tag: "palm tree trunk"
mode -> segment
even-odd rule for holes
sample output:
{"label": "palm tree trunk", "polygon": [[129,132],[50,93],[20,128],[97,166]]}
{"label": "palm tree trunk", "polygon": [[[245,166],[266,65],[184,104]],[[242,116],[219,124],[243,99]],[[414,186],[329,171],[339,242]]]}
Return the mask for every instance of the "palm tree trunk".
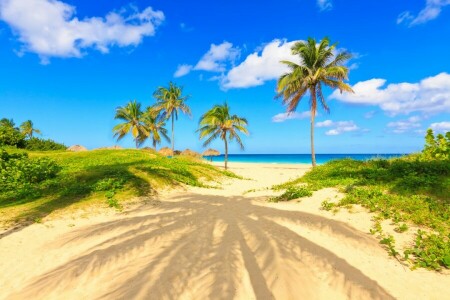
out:
{"label": "palm tree trunk", "polygon": [[311,122],[310,126],[311,126],[310,130],[311,148],[312,166],[314,167],[316,166],[316,162],[314,144],[314,127],[316,108],[316,94],[314,89],[311,89]]}
{"label": "palm tree trunk", "polygon": [[136,137],[135,141],[136,149],[138,149],[138,140]]}
{"label": "palm tree trunk", "polygon": [[174,117],[172,113],[172,152],[174,152]]}
{"label": "palm tree trunk", "polygon": [[226,137],[224,140],[225,144],[225,170],[227,170],[228,154],[228,145]]}

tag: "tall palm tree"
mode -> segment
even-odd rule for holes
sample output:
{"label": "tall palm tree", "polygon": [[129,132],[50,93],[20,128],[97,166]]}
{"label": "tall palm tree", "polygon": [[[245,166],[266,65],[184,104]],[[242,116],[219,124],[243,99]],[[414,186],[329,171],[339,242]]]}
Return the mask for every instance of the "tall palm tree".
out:
{"label": "tall palm tree", "polygon": [[126,134],[131,133],[135,142],[136,148],[138,148],[140,144],[140,140],[144,136],[148,136],[148,132],[144,124],[143,119],[143,112],[141,109],[141,104],[135,100],[129,102],[126,106],[122,107],[118,107],[116,110],[115,118],[124,121],[124,122],[117,125],[113,128],[114,135],[118,141],[123,138]]}
{"label": "tall palm tree", "polygon": [[175,83],[170,82],[168,87],[160,87],[154,92],[154,96],[158,102],[151,108],[158,113],[162,113],[163,116],[167,119],[171,118],[172,128],[172,151],[174,151],[174,120],[178,120],[178,115],[179,111],[186,114],[190,116],[191,112],[190,108],[184,103],[188,100],[188,96],[182,96],[182,87],[178,87]]}
{"label": "tall palm tree", "polygon": [[200,132],[200,139],[207,138],[203,145],[205,147],[217,138],[223,139],[225,146],[225,169],[227,169],[228,155],[228,140],[232,141],[234,138],[243,150],[244,146],[238,133],[241,132],[248,135],[249,133],[246,127],[248,124],[247,120],[236,115],[230,115],[228,103],[221,105],[216,105],[204,114],[202,116],[200,120],[200,128],[196,131]]}
{"label": "tall palm tree", "polygon": [[144,143],[146,139],[151,137],[153,147],[156,149],[157,144],[160,144],[163,137],[167,142],[170,142],[170,139],[167,134],[167,130],[165,127],[165,117],[161,114],[159,114],[150,107],[149,107],[143,116],[142,121],[149,135],[147,136],[143,135],[140,139],[140,143]]}
{"label": "tall palm tree", "polygon": [[38,134],[42,134],[40,130],[33,127],[34,125],[32,121],[31,120],[27,120],[20,125],[20,129],[21,133],[29,138],[32,138],[34,133]]}
{"label": "tall palm tree", "polygon": [[294,112],[302,98],[308,93],[310,97],[311,123],[310,135],[311,133],[311,144],[312,166],[316,166],[315,152],[314,147],[314,125],[318,99],[325,112],[329,112],[329,108],[326,102],[321,87],[326,86],[333,89],[339,89],[340,91],[353,92],[350,86],[344,82],[348,77],[349,70],[343,64],[352,57],[350,53],[344,52],[336,54],[336,44],[330,45],[329,39],[325,38],[318,44],[314,38],[309,38],[305,41],[295,43],[291,49],[293,55],[298,55],[300,59],[300,63],[285,61],[280,62],[289,67],[290,72],[284,74],[278,79],[277,86],[277,98],[283,98],[283,104],[287,106],[287,113]]}

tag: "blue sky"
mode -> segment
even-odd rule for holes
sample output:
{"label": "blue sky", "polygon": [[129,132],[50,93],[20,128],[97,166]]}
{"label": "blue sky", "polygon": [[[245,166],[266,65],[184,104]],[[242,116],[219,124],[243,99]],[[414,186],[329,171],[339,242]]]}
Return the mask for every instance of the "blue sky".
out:
{"label": "blue sky", "polygon": [[[430,127],[438,131],[450,130],[450,59],[448,54],[450,30],[450,0],[419,0],[415,1],[369,0],[365,1],[323,0],[258,1],[250,0],[207,1],[43,0],[0,0],[0,117],[12,118],[18,123],[30,118],[43,133],[43,137],[55,139],[68,145],[79,144],[92,148],[117,144],[127,147],[133,147],[131,139],[115,142],[111,131],[115,108],[135,98],[144,105],[153,104],[152,93],[158,87],[172,81],[183,86],[193,113],[192,119],[182,116],[176,124],[176,148],[203,150],[196,132],[199,116],[214,104],[227,101],[234,113],[247,117],[251,135],[245,139],[246,153],[309,153],[309,138],[308,99],[304,99],[296,114],[286,117],[284,108],[279,101],[274,99],[276,79],[284,70],[279,63],[279,59],[290,59],[289,49],[293,42],[311,37],[320,39],[326,36],[339,43],[339,48],[351,51],[355,58],[350,61],[350,82],[356,93],[352,95],[342,95],[326,91],[331,113],[320,112],[316,124],[316,152],[321,153],[402,153],[416,151],[422,148],[424,131]],[[235,144],[229,151],[241,153]],[[224,148],[218,141],[213,147]]]}

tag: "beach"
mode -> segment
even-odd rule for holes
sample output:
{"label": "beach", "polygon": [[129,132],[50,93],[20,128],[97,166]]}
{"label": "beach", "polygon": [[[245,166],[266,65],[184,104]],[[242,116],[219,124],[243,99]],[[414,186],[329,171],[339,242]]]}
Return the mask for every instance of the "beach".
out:
{"label": "beach", "polygon": [[[147,200],[145,204],[135,206],[118,213],[109,211],[79,218],[68,216],[45,219],[0,239],[0,299],[334,299],[442,299],[448,291],[450,284],[450,275],[421,269],[413,271],[388,254],[376,238],[369,233],[372,215],[360,207],[355,207],[352,211],[342,210],[335,214],[320,209],[322,201],[338,201],[343,195],[331,188],[316,191],[312,196],[286,202],[271,203],[266,200],[277,193],[269,188],[297,177],[310,170],[310,165],[296,164],[229,163],[230,170],[244,179],[225,179],[220,188],[186,187],[164,191]],[[212,164],[222,168],[221,162]]]}

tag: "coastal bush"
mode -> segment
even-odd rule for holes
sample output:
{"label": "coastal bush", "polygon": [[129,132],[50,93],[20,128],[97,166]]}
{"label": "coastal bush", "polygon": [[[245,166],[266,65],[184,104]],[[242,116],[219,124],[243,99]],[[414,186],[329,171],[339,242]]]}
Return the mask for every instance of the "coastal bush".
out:
{"label": "coastal bush", "polygon": [[270,199],[271,202],[288,201],[293,199],[297,199],[299,198],[312,196],[312,192],[308,189],[305,187],[296,187],[292,186],[294,187],[290,187],[281,195]]}
{"label": "coastal bush", "polygon": [[8,126],[2,125],[0,125],[0,147],[3,146],[12,146],[20,148],[23,148],[25,145],[25,136],[19,132],[16,128]]}
{"label": "coastal bush", "polygon": [[0,150],[0,191],[9,191],[14,190],[18,192],[23,193],[30,189],[34,185],[51,178],[54,178],[61,169],[53,160],[44,157],[40,158],[30,159],[26,153],[20,153],[10,154],[4,150]]}
{"label": "coastal bush", "polygon": [[333,203],[326,201],[322,202],[322,210],[334,210],[340,207],[347,207],[354,204],[358,204],[377,214],[376,221],[371,233],[377,234],[383,244],[391,255],[398,256],[393,237],[384,235],[379,221],[389,219],[396,225],[395,232],[405,232],[409,227],[405,222],[412,223],[420,226],[424,229],[417,232],[415,245],[405,251],[404,259],[409,260],[416,267],[423,267],[438,270],[442,268],[450,268],[450,158],[450,133],[434,136],[433,132],[429,130],[426,137],[425,147],[422,152],[393,159],[377,159],[365,161],[359,161],[348,159],[331,161],[313,169],[302,177],[273,187],[276,190],[285,190],[306,184],[308,189],[316,190],[328,187],[336,187],[346,194],[339,202]]}
{"label": "coastal bush", "polygon": [[25,142],[25,149],[32,151],[45,151],[62,150],[66,150],[67,148],[68,147],[60,143],[58,143],[50,139],[42,139],[34,137],[31,138],[27,139]]}

